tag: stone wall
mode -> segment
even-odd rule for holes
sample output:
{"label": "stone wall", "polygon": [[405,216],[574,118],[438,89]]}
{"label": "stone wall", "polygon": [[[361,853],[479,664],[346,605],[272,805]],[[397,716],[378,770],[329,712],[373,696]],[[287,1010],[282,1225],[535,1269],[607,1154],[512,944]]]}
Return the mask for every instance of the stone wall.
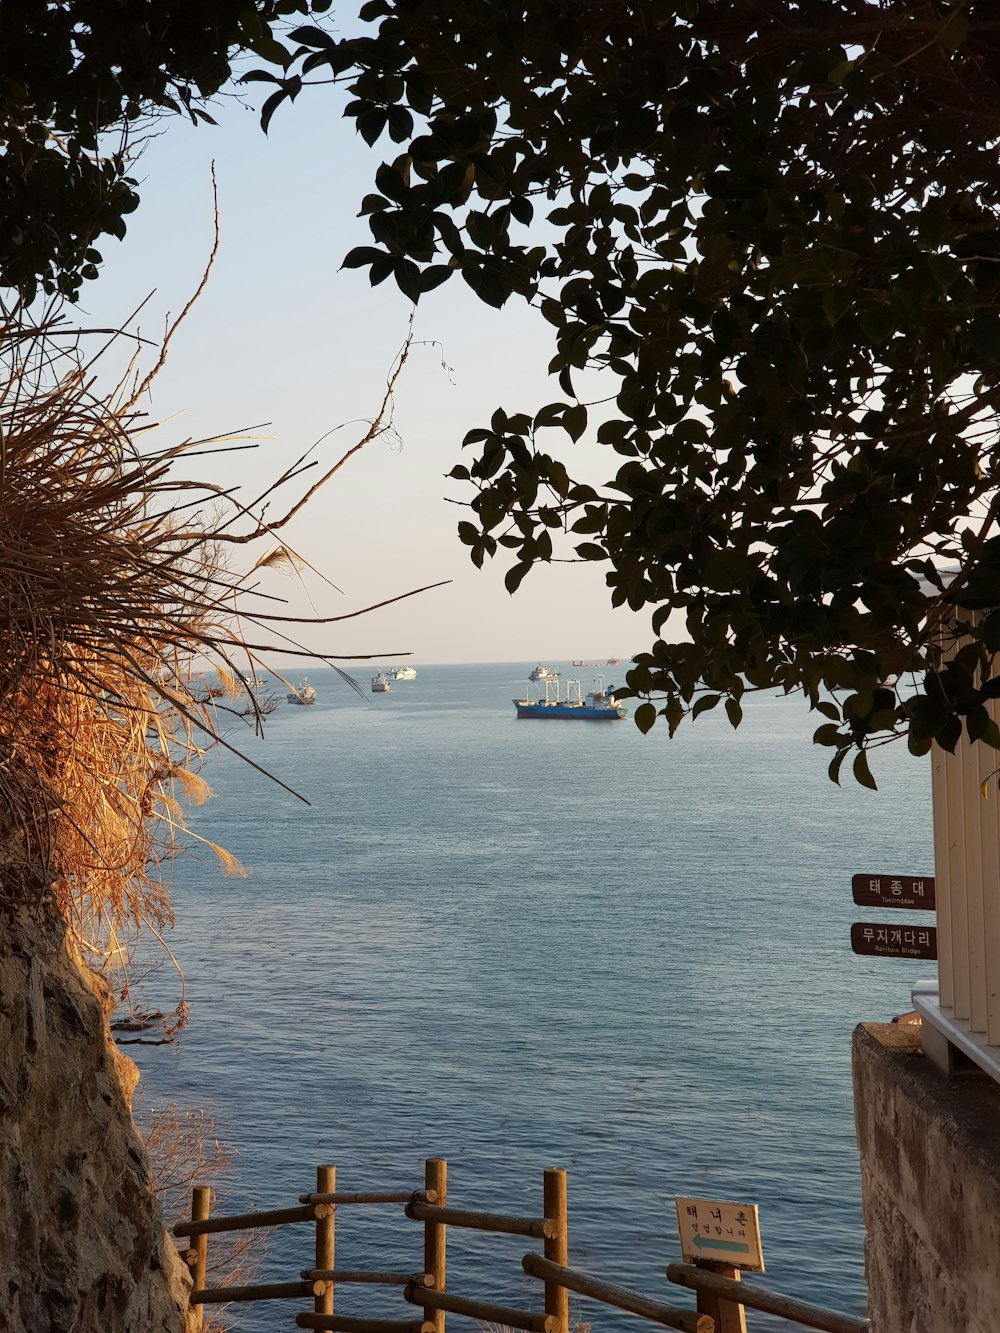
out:
{"label": "stone wall", "polygon": [[130,1101],[138,1073],[111,1041],[107,1024],[108,996],[67,947],[64,924],[52,914],[28,914],[8,906],[0,909],[0,1328],[15,1333],[186,1333],[193,1325],[187,1311],[188,1274],[167,1235],[151,1186],[145,1150],[131,1118]]}
{"label": "stone wall", "polygon": [[1000,1329],[1000,1086],[981,1073],[947,1079],[920,1051],[920,1027],[866,1024],[856,1028],[853,1047],[855,1118],[860,1153],[867,1267],[873,1333],[998,1333]]}

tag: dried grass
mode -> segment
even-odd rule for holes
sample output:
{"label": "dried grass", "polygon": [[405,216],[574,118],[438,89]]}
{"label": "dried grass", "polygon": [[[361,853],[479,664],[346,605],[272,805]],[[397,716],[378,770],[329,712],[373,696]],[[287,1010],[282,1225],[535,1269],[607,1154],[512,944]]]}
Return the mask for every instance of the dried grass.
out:
{"label": "dried grass", "polygon": [[[178,1221],[189,1219],[193,1186],[212,1183],[212,1213],[225,1212],[229,1190],[237,1182],[236,1154],[218,1139],[216,1119],[204,1108],[183,1108],[172,1102],[153,1108],[140,1100],[134,1110],[137,1123],[143,1135],[149,1157],[153,1187],[159,1198],[168,1230]],[[260,1229],[241,1232],[221,1233],[210,1238],[206,1275],[210,1286],[245,1286],[255,1281],[266,1255],[267,1232]],[[238,1326],[240,1306],[205,1306],[203,1333],[222,1333]]]}
{"label": "dried grass", "polygon": [[[0,311],[0,861],[0,896],[24,905],[50,894],[95,970],[124,964],[143,926],[157,933],[172,921],[168,889],[172,859],[187,842],[182,802],[201,802],[210,792],[199,771],[206,749],[226,742],[219,727],[219,710],[242,694],[258,723],[263,712],[249,683],[267,655],[303,650],[287,633],[301,618],[271,614],[272,601],[255,590],[254,568],[302,562],[277,533],[304,503],[300,495],[278,519],[263,521],[275,488],[293,481],[312,465],[301,459],[249,505],[219,487],[187,480],[177,468],[190,454],[242,446],[235,437],[158,445],[137,403],[150,382],[133,368],[111,394],[97,394],[87,339],[52,317],[33,324],[19,311]],[[380,416],[324,478],[390,425],[392,388],[405,360],[406,347],[390,379]],[[228,554],[252,542],[268,548],[257,560],[251,547],[245,577],[234,571]],[[219,685],[210,691],[191,672],[194,661],[213,668]],[[239,862],[221,847],[208,844],[228,874],[241,874]]]}

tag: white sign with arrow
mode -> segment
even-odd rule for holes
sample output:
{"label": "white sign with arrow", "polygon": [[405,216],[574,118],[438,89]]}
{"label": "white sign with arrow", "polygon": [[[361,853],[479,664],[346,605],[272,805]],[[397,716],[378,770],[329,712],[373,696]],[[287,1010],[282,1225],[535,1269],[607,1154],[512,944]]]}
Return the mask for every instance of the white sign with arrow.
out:
{"label": "white sign with arrow", "polygon": [[676,1197],[676,1204],[682,1254],[685,1261],[706,1260],[750,1271],[763,1272],[764,1268],[758,1220],[758,1206],[754,1204]]}

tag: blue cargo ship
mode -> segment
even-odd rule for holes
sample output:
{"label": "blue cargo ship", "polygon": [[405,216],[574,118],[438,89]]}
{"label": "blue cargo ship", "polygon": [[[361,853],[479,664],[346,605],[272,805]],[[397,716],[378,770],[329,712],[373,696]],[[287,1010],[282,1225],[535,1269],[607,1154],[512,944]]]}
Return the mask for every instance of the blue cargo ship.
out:
{"label": "blue cargo ship", "polygon": [[585,702],[579,681],[567,681],[565,697],[560,698],[559,681],[545,680],[545,698],[534,699],[513,700],[519,718],[537,718],[579,720],[621,720],[627,716],[627,710],[617,702],[611,688],[605,690],[603,677],[599,677],[594,689],[589,692]]}

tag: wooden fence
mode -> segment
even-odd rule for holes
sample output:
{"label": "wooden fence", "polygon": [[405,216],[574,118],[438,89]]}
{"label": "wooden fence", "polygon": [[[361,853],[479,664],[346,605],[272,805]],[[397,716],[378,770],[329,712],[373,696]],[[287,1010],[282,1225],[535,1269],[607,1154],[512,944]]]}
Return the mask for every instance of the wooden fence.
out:
{"label": "wooden fence", "polygon": [[[544,1170],[540,1214],[533,1217],[467,1211],[447,1205],[447,1163],[442,1159],[426,1160],[424,1188],[408,1191],[338,1192],[334,1166],[318,1167],[315,1191],[299,1196],[298,1206],[230,1216],[210,1216],[210,1189],[194,1188],[191,1220],[175,1224],[173,1234],[188,1241],[184,1257],[192,1273],[191,1307],[200,1319],[204,1306],[253,1301],[312,1302],[312,1309],[295,1314],[297,1327],[346,1333],[444,1333],[447,1313],[531,1333],[569,1333],[569,1291],[682,1333],[745,1333],[745,1308],[763,1310],[824,1333],[869,1333],[866,1321],[822,1309],[739,1282],[737,1271],[704,1263],[670,1265],[666,1279],[696,1292],[697,1310],[680,1309],[568,1267],[568,1225],[565,1170]],[[524,1310],[450,1292],[446,1285],[446,1236],[448,1226],[524,1237],[541,1243],[542,1252],[525,1253],[520,1264],[524,1272],[542,1283],[542,1310]],[[205,1286],[210,1235],[283,1225],[308,1222],[314,1229],[314,1263],[300,1272],[298,1280],[227,1287]],[[422,1268],[411,1272],[339,1270],[335,1263],[335,1221],[338,1208],[372,1205],[402,1205],[403,1217],[423,1226]],[[333,1313],[337,1285],[366,1284],[397,1290],[401,1299],[400,1318],[357,1318]]]}

